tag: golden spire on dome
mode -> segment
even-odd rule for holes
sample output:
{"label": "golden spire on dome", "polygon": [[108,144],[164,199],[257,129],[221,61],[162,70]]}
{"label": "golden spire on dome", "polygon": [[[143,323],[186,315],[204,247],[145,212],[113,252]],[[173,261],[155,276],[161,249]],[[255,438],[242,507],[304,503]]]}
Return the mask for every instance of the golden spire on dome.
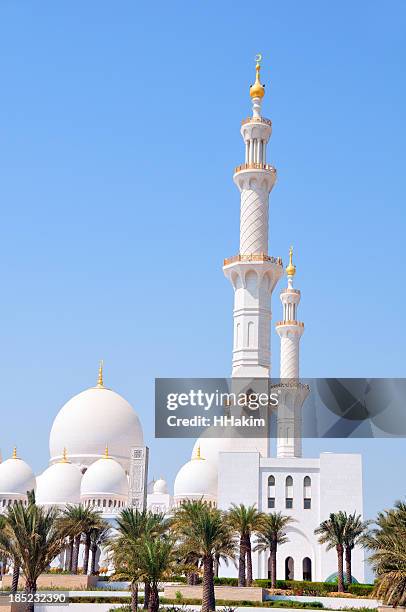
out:
{"label": "golden spire on dome", "polygon": [[12,458],[14,459],[18,459],[17,451],[17,447],[15,446],[13,449]]}
{"label": "golden spire on dome", "polygon": [[106,445],[105,450],[103,457],[103,458],[108,459],[110,459],[109,450],[108,445]]}
{"label": "golden spire on dome", "polygon": [[200,444],[199,444],[196,450],[196,454],[195,457],[192,458],[195,460],[204,460],[204,459],[201,455],[201,451]]}
{"label": "golden spire on dome", "polygon": [[255,59],[256,63],[256,79],[254,84],[250,88],[250,98],[263,98],[265,94],[265,90],[264,86],[260,83],[260,71],[262,58],[262,54],[257,54]]}
{"label": "golden spire on dome", "polygon": [[293,263],[293,246],[291,246],[289,252],[289,264],[286,268],[286,272],[288,276],[294,276],[296,272],[296,267]]}
{"label": "golden spire on dome", "polygon": [[61,458],[60,463],[69,463],[69,461],[67,455],[67,451],[66,447],[64,447],[63,451],[62,460]]}
{"label": "golden spire on dome", "polygon": [[100,360],[99,365],[98,376],[98,380],[97,387],[100,388],[104,388],[103,375],[103,367],[104,363],[103,360]]}

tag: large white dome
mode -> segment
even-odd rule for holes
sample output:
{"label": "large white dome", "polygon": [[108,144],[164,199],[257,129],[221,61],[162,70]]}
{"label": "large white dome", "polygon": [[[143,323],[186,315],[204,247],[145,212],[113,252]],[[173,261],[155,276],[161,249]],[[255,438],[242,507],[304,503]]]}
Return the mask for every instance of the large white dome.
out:
{"label": "large white dome", "polygon": [[202,456],[203,457],[217,465],[220,452],[230,452],[239,450],[238,444],[238,440],[234,438],[225,438],[205,437],[204,434],[196,440],[192,452],[192,457],[196,456],[199,448]]}
{"label": "large white dome", "polygon": [[128,498],[129,490],[128,480],[124,470],[120,464],[109,456],[105,456],[92,464],[87,470],[82,478],[81,487],[81,496],[108,497],[116,496]]}
{"label": "large white dome", "polygon": [[111,455],[118,460],[128,469],[131,446],[144,446],[142,426],[136,413],[128,402],[118,394],[102,385],[86,390],[73,397],[61,409],[55,419],[50,434],[50,450],[51,462],[55,462],[61,459],[61,450],[66,448],[70,458],[73,462],[85,465],[89,465],[102,455],[107,444]]}
{"label": "large white dome", "polygon": [[20,458],[14,457],[9,459],[0,464],[0,496],[5,496],[10,497],[16,496],[20,498],[26,495],[28,491],[35,490],[36,488],[36,481],[34,473],[28,464]]}
{"label": "large white dome", "polygon": [[217,466],[212,462],[200,457],[198,452],[198,455],[183,466],[179,471],[175,479],[174,486],[174,497],[178,499],[187,498],[195,499],[205,497],[217,499],[217,483],[218,479]]}
{"label": "large white dome", "polygon": [[80,468],[76,465],[66,461],[62,461],[48,467],[37,479],[36,500],[38,504],[50,505],[71,504],[76,504],[80,503],[80,486],[82,475]]}

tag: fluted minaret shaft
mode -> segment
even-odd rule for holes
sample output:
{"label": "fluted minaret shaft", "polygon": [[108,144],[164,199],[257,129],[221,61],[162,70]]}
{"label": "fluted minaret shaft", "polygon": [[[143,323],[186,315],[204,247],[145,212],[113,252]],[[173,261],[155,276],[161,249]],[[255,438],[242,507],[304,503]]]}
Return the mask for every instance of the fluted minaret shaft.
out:
{"label": "fluted minaret shaft", "polygon": [[292,262],[293,250],[291,247],[290,254],[290,262],[287,268],[288,282],[288,287],[282,290],[280,297],[283,308],[283,320],[276,324],[276,330],[281,340],[280,353],[280,368],[281,388],[277,419],[277,456],[282,457],[300,457],[302,444],[302,422],[301,409],[308,392],[306,387],[299,382],[299,358],[300,340],[304,330],[304,324],[297,319],[297,312],[301,294],[298,289],[293,288],[293,280],[296,270]]}
{"label": "fluted minaret shaft", "polygon": [[224,261],[224,273],[230,280],[235,291],[234,308],[234,336],[232,377],[269,377],[271,364],[270,335],[271,311],[271,298],[272,292],[283,271],[280,258],[273,258],[268,255],[268,234],[269,220],[268,216],[269,196],[276,179],[276,169],[266,163],[267,147],[272,131],[272,121],[261,117],[261,106],[264,90],[259,78],[260,67],[257,63],[255,84],[250,89],[253,107],[253,115],[242,122],[241,133],[245,146],[245,162],[236,168],[233,179],[240,192],[240,250],[238,255]]}

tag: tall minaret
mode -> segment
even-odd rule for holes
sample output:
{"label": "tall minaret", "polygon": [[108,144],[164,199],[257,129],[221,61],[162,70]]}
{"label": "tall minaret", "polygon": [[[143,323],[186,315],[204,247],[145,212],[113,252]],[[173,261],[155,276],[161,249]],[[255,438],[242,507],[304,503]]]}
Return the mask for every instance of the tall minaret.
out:
{"label": "tall minaret", "polygon": [[241,134],[245,144],[245,162],[235,169],[233,179],[241,194],[240,233],[240,250],[238,255],[225,260],[223,269],[226,276],[231,282],[235,291],[234,306],[234,337],[232,377],[269,377],[271,366],[270,335],[271,309],[271,297],[273,289],[283,273],[282,260],[268,255],[268,217],[269,195],[276,181],[276,169],[266,162],[266,150],[272,131],[272,121],[261,116],[261,106],[265,91],[260,81],[260,69],[261,55],[256,57],[256,81],[250,88],[250,95],[252,102],[252,116],[242,121]]}
{"label": "tall minaret", "polygon": [[276,324],[276,331],[281,339],[280,356],[280,394],[277,415],[277,457],[300,457],[302,452],[302,406],[308,394],[308,387],[299,383],[299,348],[300,340],[304,330],[304,324],[297,320],[297,311],[301,296],[300,290],[293,288],[293,279],[297,270],[293,262],[293,247],[290,247],[289,264],[286,269],[288,281],[288,287],[282,290],[280,297],[283,307],[283,320]]}

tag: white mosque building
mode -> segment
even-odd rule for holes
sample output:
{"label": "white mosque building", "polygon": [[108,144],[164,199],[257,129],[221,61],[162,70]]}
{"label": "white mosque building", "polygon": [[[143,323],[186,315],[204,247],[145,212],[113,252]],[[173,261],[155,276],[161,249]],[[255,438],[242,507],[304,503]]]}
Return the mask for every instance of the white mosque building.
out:
{"label": "white mosque building", "polygon": [[[324,581],[336,572],[336,554],[318,545],[314,530],[332,511],[363,512],[361,455],[323,453],[317,458],[302,458],[301,437],[302,411],[309,389],[299,382],[299,346],[305,325],[297,318],[301,292],[293,286],[296,269],[293,263],[291,248],[289,264],[286,269],[287,285],[281,290],[282,318],[275,326],[281,342],[281,353],[276,456],[272,456],[269,439],[214,438],[203,435],[196,441],[191,460],[181,467],[176,477],[172,496],[164,479],[146,483],[148,455],[139,418],[129,403],[121,396],[104,385],[102,365],[96,386],[77,394],[63,406],[55,418],[50,435],[50,463],[38,477],[15,450],[12,457],[0,463],[0,513],[16,500],[27,501],[27,491],[35,489],[37,504],[62,506],[81,503],[93,507],[114,524],[114,517],[125,507],[146,505],[153,511],[166,512],[185,499],[203,499],[222,509],[228,509],[232,503],[254,504],[264,512],[280,511],[296,519],[288,529],[289,541],[279,548],[277,578]],[[238,255],[225,260],[223,269],[234,290],[234,335],[232,377],[238,385],[238,379],[271,378],[271,356],[270,337],[272,292],[283,275],[282,259],[268,255],[269,195],[276,181],[276,169],[267,162],[267,148],[272,132],[272,122],[261,115],[261,108],[265,90],[260,81],[260,62],[256,67],[256,81],[250,89],[253,115],[242,122],[241,132],[245,147],[245,162],[235,169],[233,178],[241,197],[240,220],[240,245]],[[269,576],[269,553],[253,553],[254,576],[264,578]],[[364,562],[362,550],[355,549],[353,555],[353,576],[360,582],[364,582]],[[231,576],[236,570],[230,565],[221,572]]]}

